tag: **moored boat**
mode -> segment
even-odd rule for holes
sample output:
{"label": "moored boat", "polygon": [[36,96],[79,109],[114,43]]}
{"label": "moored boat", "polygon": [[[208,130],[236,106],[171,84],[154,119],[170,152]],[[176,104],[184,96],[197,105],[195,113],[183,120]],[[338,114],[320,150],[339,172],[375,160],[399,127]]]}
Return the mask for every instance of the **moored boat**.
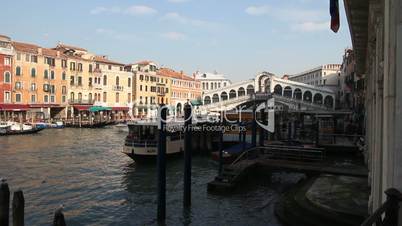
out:
{"label": "moored boat", "polygon": [[18,123],[14,122],[8,122],[4,123],[1,123],[0,126],[0,136],[14,135],[18,135],[31,134],[36,133],[44,129],[45,128],[40,128],[27,124]]}
{"label": "moored boat", "polygon": [[[133,122],[130,122],[127,124],[129,132],[125,140],[125,144],[122,152],[132,158],[135,162],[146,160],[155,160],[157,155],[158,143],[158,133],[159,133],[156,121],[137,121]],[[166,128],[169,128],[167,132],[166,139],[166,156],[171,157],[179,155],[183,152],[184,148],[184,142],[182,130],[182,124],[168,124]]]}

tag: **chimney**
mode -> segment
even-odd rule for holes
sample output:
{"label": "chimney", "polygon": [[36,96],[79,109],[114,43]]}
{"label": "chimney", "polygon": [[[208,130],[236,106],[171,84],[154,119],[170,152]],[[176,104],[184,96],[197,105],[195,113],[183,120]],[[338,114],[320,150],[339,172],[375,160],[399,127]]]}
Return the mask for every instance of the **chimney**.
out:
{"label": "chimney", "polygon": [[42,48],[38,48],[38,55],[42,55]]}
{"label": "chimney", "polygon": [[57,57],[60,57],[60,51],[57,51],[56,54]]}

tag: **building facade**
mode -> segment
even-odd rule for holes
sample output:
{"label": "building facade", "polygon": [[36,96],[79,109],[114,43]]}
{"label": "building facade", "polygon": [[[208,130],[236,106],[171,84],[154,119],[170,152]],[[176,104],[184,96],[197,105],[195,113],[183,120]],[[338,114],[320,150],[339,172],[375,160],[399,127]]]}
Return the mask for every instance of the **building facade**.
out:
{"label": "building facade", "polygon": [[[0,35],[0,104],[11,104],[12,102],[12,94],[13,66],[12,68],[14,51],[10,38],[6,36]],[[5,109],[5,105],[1,108]]]}
{"label": "building facade", "polygon": [[[169,78],[171,81],[171,100],[170,105],[174,110],[175,115],[179,115],[179,116],[183,114],[184,105],[188,102],[196,100],[200,100],[197,102],[201,103],[202,90],[201,89],[201,82],[192,77],[185,75],[183,71],[178,72],[172,69],[168,68],[161,68],[157,71],[159,75]],[[191,102],[194,103],[196,102]]]}
{"label": "building facade", "polygon": [[195,74],[194,72],[195,78],[198,82],[199,81],[201,86],[202,92],[207,92],[218,89],[223,88],[232,84],[231,80],[227,79],[225,75],[217,73],[218,72],[210,73],[206,72],[204,73],[197,71]]}

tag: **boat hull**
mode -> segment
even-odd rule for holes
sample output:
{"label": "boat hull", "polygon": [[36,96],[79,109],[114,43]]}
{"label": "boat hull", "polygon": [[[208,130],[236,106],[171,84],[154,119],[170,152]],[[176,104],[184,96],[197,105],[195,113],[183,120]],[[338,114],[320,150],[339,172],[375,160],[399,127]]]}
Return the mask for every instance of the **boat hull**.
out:
{"label": "boat hull", "polygon": [[0,136],[4,136],[17,135],[24,135],[37,133],[45,128],[34,128],[30,130],[13,131],[9,131],[3,132],[0,133]]}
{"label": "boat hull", "polygon": [[[149,161],[156,160],[157,156],[157,145],[148,146],[144,145],[135,145],[131,146],[125,145],[123,149],[123,153],[127,155],[137,162],[144,161]],[[183,152],[184,148],[184,144],[183,140],[178,140],[174,141],[167,141],[166,153],[166,157],[169,158],[180,156]]]}

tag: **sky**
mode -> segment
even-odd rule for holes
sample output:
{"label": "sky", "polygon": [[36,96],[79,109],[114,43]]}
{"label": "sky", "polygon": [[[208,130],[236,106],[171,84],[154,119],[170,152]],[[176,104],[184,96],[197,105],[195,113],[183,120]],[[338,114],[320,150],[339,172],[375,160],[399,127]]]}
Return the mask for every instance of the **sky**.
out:
{"label": "sky", "polygon": [[329,0],[151,0],[37,0],[15,0],[3,2],[0,17],[0,33],[9,36],[14,40],[37,44],[46,47],[53,47],[59,42],[85,48],[94,53],[107,56],[111,59],[126,63],[132,63],[144,60],[153,60],[163,66],[190,74],[198,70],[208,72],[216,71],[224,74],[234,81],[238,81],[251,78],[261,71],[267,71],[279,75],[297,73],[327,63],[341,63],[344,49],[351,46],[350,36],[342,0],[340,0],[341,25],[338,33],[333,33],[329,27],[330,16],[329,11]]}

